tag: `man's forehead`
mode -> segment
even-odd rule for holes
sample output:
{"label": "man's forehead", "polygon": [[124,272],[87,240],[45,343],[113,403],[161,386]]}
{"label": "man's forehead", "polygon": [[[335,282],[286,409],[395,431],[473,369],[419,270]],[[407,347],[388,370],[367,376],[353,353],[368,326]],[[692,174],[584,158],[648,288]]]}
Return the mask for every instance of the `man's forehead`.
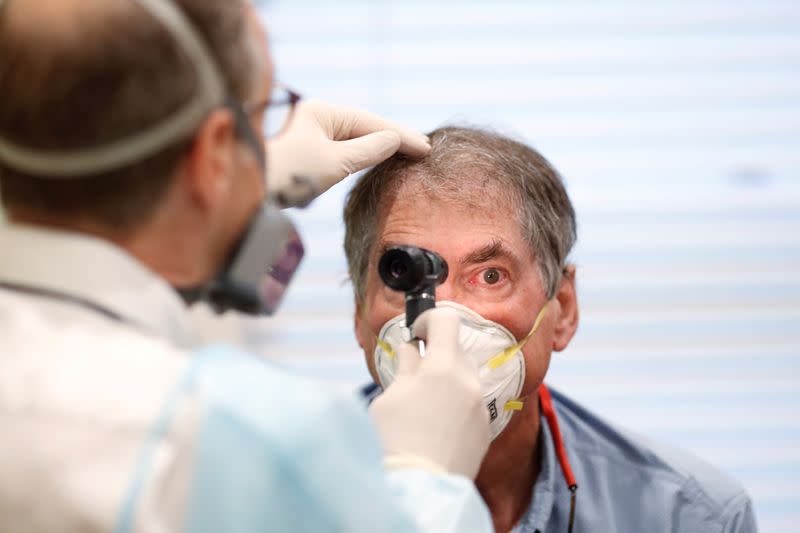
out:
{"label": "man's forehead", "polygon": [[507,213],[518,211],[519,199],[518,191],[512,187],[509,181],[499,174],[488,170],[483,166],[473,166],[463,161],[454,161],[448,165],[439,162],[434,169],[415,165],[397,172],[389,178],[387,185],[380,191],[382,208],[387,204],[413,202],[431,202],[455,205],[471,211],[485,211]]}
{"label": "man's forehead", "polygon": [[449,198],[407,197],[386,208],[377,227],[376,244],[372,255],[377,257],[390,247],[400,245],[413,245],[427,248],[461,264],[486,262],[491,259],[505,258],[521,261],[532,256],[530,245],[525,238],[515,213],[491,203],[478,205]]}

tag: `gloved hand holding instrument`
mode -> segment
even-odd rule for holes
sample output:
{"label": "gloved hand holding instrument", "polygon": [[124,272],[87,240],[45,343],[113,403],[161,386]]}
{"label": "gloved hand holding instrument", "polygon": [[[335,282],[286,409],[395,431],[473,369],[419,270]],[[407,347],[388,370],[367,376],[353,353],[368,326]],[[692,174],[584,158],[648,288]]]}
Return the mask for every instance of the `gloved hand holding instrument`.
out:
{"label": "gloved hand holding instrument", "polygon": [[[483,401],[476,363],[462,352],[459,345],[460,316],[449,308],[435,308],[434,291],[435,285],[444,281],[447,275],[447,263],[435,253],[415,247],[402,246],[388,249],[379,264],[380,276],[389,287],[406,292],[407,341],[397,347],[398,371],[394,382],[372,404],[370,411],[384,444],[386,465],[390,468],[421,468],[463,475],[474,479],[490,443],[489,430],[489,416]],[[419,351],[424,340],[424,358]]]}

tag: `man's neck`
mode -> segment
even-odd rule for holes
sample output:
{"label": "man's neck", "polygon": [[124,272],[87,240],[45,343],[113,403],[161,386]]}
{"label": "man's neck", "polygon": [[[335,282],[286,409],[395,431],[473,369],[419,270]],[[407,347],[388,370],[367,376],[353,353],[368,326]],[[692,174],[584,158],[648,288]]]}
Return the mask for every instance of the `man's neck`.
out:
{"label": "man's neck", "polygon": [[537,450],[540,427],[540,413],[537,393],[533,392],[525,402],[525,407],[513,416],[503,433],[494,440],[482,464],[476,480],[476,485],[491,512],[496,532],[503,533],[510,531],[522,517],[530,504],[533,487],[538,476],[541,464],[540,455]]}

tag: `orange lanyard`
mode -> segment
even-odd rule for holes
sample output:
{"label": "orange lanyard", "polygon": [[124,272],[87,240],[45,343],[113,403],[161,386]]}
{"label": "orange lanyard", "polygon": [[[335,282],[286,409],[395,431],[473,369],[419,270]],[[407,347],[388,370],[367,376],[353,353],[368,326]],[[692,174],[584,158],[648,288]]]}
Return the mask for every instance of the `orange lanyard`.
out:
{"label": "orange lanyard", "polygon": [[568,533],[572,533],[574,522],[576,502],[576,492],[578,487],[566,453],[556,414],[548,388],[543,383],[539,388],[539,398],[542,412],[545,417],[551,433],[556,454],[568,487],[571,493],[571,497],[568,526]]}

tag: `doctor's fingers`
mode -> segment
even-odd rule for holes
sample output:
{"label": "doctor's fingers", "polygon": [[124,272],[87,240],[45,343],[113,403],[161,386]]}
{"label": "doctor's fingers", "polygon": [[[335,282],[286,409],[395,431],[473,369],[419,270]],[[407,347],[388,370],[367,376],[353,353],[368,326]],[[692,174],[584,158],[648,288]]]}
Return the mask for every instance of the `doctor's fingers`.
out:
{"label": "doctor's fingers", "polygon": [[333,140],[347,140],[382,131],[394,131],[400,138],[400,152],[413,157],[422,157],[428,154],[431,148],[427,136],[369,112],[357,109],[334,106],[315,100],[305,103],[305,107],[316,115],[319,122],[326,124],[329,136]]}
{"label": "doctor's fingers", "polygon": [[459,332],[461,325],[461,316],[455,311],[448,308],[435,308],[423,312],[415,321],[413,325],[414,335],[426,340],[426,355],[424,359],[424,364],[427,368],[443,370],[449,373],[459,371],[465,371],[471,374],[474,373],[477,380],[477,367],[474,361],[464,353],[459,341]]}
{"label": "doctor's fingers", "polygon": [[335,142],[335,149],[339,158],[339,162],[342,167],[342,175],[348,175],[380,163],[395,153],[401,145],[400,138],[394,131],[384,130],[348,140]]}

